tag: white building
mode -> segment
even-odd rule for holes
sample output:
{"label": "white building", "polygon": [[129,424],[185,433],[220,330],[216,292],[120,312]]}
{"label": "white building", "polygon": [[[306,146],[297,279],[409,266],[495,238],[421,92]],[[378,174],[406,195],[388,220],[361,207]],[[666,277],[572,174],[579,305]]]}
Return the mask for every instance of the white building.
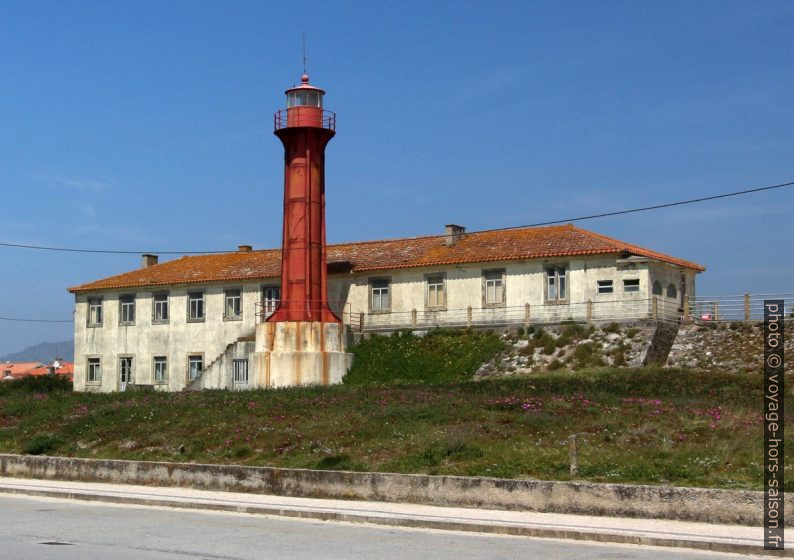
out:
{"label": "white building", "polygon": [[[697,264],[632,245],[570,225],[465,233],[464,228],[450,224],[445,235],[331,245],[327,246],[330,304],[354,333],[436,326],[488,326],[580,320],[595,321],[677,320],[695,291],[695,275],[705,269]],[[265,385],[248,362],[255,349],[255,326],[276,307],[279,298],[280,250],[254,250],[242,245],[237,252],[186,257],[158,264],[156,255],[144,255],[141,269],[69,288],[75,296],[75,391],[118,391],[134,384],[175,391],[187,388],[247,388]]]}

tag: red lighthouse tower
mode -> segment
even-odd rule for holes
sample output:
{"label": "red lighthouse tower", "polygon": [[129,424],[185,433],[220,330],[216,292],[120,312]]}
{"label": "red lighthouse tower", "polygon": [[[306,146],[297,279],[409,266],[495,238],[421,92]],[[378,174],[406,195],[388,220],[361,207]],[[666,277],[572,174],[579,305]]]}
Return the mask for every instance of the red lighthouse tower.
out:
{"label": "red lighthouse tower", "polygon": [[342,323],[327,303],[327,269],[326,262],[324,154],[326,145],[335,134],[335,114],[323,109],[324,90],[310,85],[308,74],[301,75],[301,85],[286,90],[288,108],[277,111],[274,117],[276,134],[283,144],[285,153],[284,196],[281,287],[281,300],[275,312],[268,318],[268,322],[300,321],[309,322]]}

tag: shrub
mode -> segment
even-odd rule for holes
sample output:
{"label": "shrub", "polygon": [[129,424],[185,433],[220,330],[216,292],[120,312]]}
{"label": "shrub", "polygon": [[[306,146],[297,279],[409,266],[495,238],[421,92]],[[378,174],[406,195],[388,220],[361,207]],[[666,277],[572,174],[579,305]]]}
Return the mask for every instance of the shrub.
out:
{"label": "shrub", "polygon": [[559,360],[555,358],[547,365],[547,370],[552,371],[558,370],[562,368],[564,364]]}
{"label": "shrub", "polygon": [[28,376],[13,380],[0,383],[0,394],[23,393],[42,393],[65,392],[71,392],[73,387],[73,383],[63,376],[49,375],[43,375],[41,376]]}
{"label": "shrub", "polygon": [[591,343],[585,343],[577,346],[573,353],[572,359],[575,367],[579,368],[603,365],[604,363],[603,359],[595,345]]}
{"label": "shrub", "polygon": [[608,333],[619,333],[621,329],[619,324],[616,322],[612,322],[602,327],[602,331]]}
{"label": "shrub", "polygon": [[23,448],[23,453],[31,455],[40,455],[45,454],[55,449],[63,442],[53,435],[45,434],[35,436],[26,443]]}
{"label": "shrub", "polygon": [[626,330],[626,335],[630,340],[640,332],[640,328],[631,327]]}

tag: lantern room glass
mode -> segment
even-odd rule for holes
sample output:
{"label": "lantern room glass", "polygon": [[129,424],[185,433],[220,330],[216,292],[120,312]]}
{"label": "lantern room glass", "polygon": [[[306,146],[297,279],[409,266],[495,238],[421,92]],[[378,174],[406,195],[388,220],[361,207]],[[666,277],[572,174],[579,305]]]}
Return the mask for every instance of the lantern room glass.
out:
{"label": "lantern room glass", "polygon": [[287,108],[305,106],[316,107],[321,108],[323,95],[319,90],[311,89],[298,89],[287,92]]}

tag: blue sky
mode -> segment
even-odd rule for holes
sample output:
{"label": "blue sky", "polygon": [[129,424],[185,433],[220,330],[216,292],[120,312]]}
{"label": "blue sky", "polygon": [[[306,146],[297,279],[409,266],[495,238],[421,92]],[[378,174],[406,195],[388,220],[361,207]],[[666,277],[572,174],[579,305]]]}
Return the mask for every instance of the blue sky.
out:
{"label": "blue sky", "polygon": [[[283,91],[301,75],[301,33],[307,33],[311,82],[327,89],[326,107],[338,113],[337,135],[327,150],[328,238],[330,242],[438,233],[450,221],[475,229],[518,225],[691,198],[794,180],[794,2],[308,2],[106,1],[6,2],[0,3],[0,194],[0,241],[89,248],[164,251],[234,249],[238,243],[270,248],[280,245],[283,149],[272,133],[272,113],[284,105]],[[632,215],[581,222],[583,227],[704,264],[709,269],[698,279],[699,294],[794,291],[794,189]],[[69,319],[74,305],[66,287],[138,267],[140,257],[49,253],[0,247],[0,316]],[[69,338],[72,326],[0,323],[0,355],[37,341]]]}

